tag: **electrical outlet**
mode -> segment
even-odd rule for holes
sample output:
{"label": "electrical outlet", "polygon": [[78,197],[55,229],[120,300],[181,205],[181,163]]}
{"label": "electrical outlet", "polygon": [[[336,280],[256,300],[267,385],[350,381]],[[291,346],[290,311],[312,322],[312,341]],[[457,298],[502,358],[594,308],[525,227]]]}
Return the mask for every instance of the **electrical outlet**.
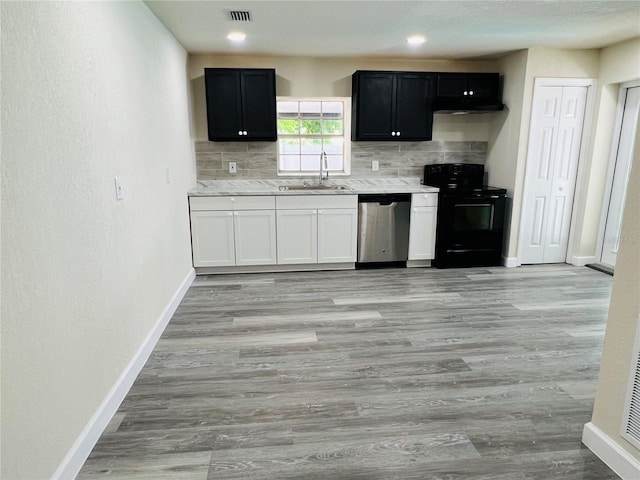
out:
{"label": "electrical outlet", "polygon": [[371,165],[372,171],[379,171],[379,161],[377,160],[373,160]]}
{"label": "electrical outlet", "polygon": [[229,162],[229,173],[236,173],[237,169],[236,168],[236,162]]}
{"label": "electrical outlet", "polygon": [[114,179],[116,195],[116,199],[118,200],[122,200],[124,198],[124,194],[122,185],[121,180],[119,176],[115,176]]}

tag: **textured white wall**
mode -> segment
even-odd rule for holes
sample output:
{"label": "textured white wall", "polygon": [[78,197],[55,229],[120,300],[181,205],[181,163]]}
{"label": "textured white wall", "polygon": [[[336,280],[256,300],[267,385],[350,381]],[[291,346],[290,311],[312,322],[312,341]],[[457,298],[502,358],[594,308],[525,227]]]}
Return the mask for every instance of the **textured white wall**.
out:
{"label": "textured white wall", "polygon": [[[186,192],[195,183],[195,164],[190,131],[186,53],[142,2],[1,2],[2,68],[2,189],[1,311],[2,323],[2,471],[2,479],[49,479],[156,322],[191,268]],[[113,176],[121,176],[126,198],[116,202]],[[166,182],[166,167],[170,167],[171,183]]]}
{"label": "textured white wall", "polygon": [[523,50],[510,54],[500,60],[500,72],[503,76],[503,102],[508,106],[504,111],[496,114],[490,123],[491,131],[486,167],[489,174],[488,184],[509,189],[511,195],[515,180],[515,176],[522,111],[523,95],[528,51]]}

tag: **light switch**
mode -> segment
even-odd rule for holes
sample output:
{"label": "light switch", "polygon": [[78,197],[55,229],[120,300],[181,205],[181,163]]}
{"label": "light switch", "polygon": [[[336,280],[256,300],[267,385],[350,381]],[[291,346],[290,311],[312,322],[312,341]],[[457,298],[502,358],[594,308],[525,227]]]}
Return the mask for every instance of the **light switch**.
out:
{"label": "light switch", "polygon": [[377,160],[373,160],[371,165],[372,171],[379,171],[379,161]]}
{"label": "light switch", "polygon": [[115,176],[114,179],[115,184],[116,198],[117,200],[121,200],[124,198],[124,194],[122,185],[121,180],[119,176]]}

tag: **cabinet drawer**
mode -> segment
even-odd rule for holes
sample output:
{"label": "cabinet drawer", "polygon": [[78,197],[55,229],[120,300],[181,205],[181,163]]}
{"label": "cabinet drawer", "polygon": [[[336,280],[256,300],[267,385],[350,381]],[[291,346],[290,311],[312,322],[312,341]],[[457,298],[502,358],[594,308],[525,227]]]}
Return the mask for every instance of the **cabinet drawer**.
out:
{"label": "cabinet drawer", "polygon": [[213,210],[271,210],[275,209],[275,196],[222,196],[220,197],[190,197],[190,211]]}
{"label": "cabinet drawer", "polygon": [[356,195],[292,195],[290,196],[280,196],[276,197],[276,208],[280,210],[301,209],[316,209],[347,208],[357,209],[358,200]]}
{"label": "cabinet drawer", "polygon": [[275,196],[240,196],[238,197],[231,197],[234,203],[234,210],[275,210]]}
{"label": "cabinet drawer", "polygon": [[437,206],[438,202],[438,193],[420,193],[418,194],[412,194],[412,207],[424,207]]}

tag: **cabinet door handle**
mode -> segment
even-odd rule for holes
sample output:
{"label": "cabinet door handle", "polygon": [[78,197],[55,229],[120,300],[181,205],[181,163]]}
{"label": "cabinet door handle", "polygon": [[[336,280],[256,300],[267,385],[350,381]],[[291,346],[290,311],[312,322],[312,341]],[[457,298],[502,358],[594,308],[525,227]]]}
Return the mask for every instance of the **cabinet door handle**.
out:
{"label": "cabinet door handle", "polygon": [[467,90],[466,92],[465,90],[463,93],[464,96],[467,96],[468,94]]}
{"label": "cabinet door handle", "polygon": [[242,131],[238,131],[238,135],[242,136],[241,135],[243,134]]}
{"label": "cabinet door handle", "polygon": [[247,136],[245,135],[247,135],[247,131],[243,131],[243,135]]}
{"label": "cabinet door handle", "polygon": [[474,95],[474,92],[473,91],[469,91],[469,95]]}
{"label": "cabinet door handle", "polygon": [[400,131],[396,132],[396,136],[400,136],[400,132],[398,132]]}
{"label": "cabinet door handle", "polygon": [[396,134],[395,130],[394,132],[393,130],[391,133],[392,136],[395,136]]}

